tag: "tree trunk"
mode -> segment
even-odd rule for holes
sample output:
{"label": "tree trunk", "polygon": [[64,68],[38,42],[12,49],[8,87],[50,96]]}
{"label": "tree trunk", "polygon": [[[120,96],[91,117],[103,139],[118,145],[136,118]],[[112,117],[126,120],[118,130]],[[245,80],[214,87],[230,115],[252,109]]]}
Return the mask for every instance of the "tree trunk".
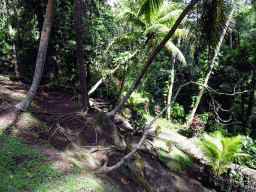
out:
{"label": "tree trunk", "polygon": [[76,32],[77,50],[77,59],[79,71],[79,80],[81,92],[82,103],[84,111],[88,111],[90,106],[89,105],[89,98],[87,90],[86,75],[84,63],[83,41],[83,21],[82,17],[83,15],[82,10],[83,12],[83,0],[76,0]]}
{"label": "tree trunk", "polygon": [[9,31],[10,39],[12,42],[13,57],[14,61],[15,72],[16,76],[19,76],[18,67],[17,55],[15,45],[13,34],[13,31],[11,23],[10,18],[9,3],[8,0],[6,0],[6,5],[7,15],[7,19],[8,27]]}
{"label": "tree trunk", "polygon": [[246,116],[244,130],[244,134],[246,134],[246,130],[245,129],[248,125],[252,112],[252,111],[254,104],[254,98],[256,87],[256,73],[254,68],[253,75],[251,83],[251,89],[249,99],[247,111]]}
{"label": "tree trunk", "polygon": [[[220,39],[214,52],[214,54],[209,65],[206,75],[205,80],[203,85],[206,86],[207,86],[209,78],[211,74],[214,64],[214,62],[217,56],[219,50],[221,46],[225,35],[231,19],[234,11],[235,9],[235,3],[234,5],[233,3],[231,12],[229,14],[227,22],[226,20],[225,26],[221,35]],[[194,116],[201,99],[204,92],[204,87],[202,87],[199,93],[197,101],[192,110],[189,120],[187,122],[187,127],[192,121]]]}
{"label": "tree trunk", "polygon": [[113,116],[122,108],[124,104],[128,99],[139,83],[142,78],[146,72],[149,66],[165,44],[172,36],[178,27],[181,22],[188,13],[194,6],[199,0],[191,0],[191,1],[189,4],[183,11],[173,26],[169,32],[166,36],[156,48],[153,52],[148,58],[142,69],[140,73],[135,80],[129,91],[127,93],[123,99],[115,109],[106,114],[109,116]]}
{"label": "tree trunk", "polygon": [[229,32],[229,43],[230,49],[232,52],[233,48],[233,43],[232,36],[232,32],[233,31]]}
{"label": "tree trunk", "polygon": [[[172,93],[174,81],[175,71],[175,64],[177,53],[175,53],[173,57],[172,66],[171,73],[170,84],[168,92],[167,100],[167,104],[168,106],[171,102]],[[170,119],[170,115],[171,107],[168,107],[167,110],[167,114],[166,119],[168,120]],[[177,49],[179,47],[181,38],[180,36],[176,45]]]}
{"label": "tree trunk", "polygon": [[34,75],[32,85],[30,88],[29,92],[25,99],[24,99],[19,103],[14,106],[22,111],[26,111],[29,105],[30,105],[34,98],[37,92],[37,90],[39,86],[43,71],[45,59],[46,57],[48,43],[50,35],[51,28],[56,8],[56,0],[48,0],[47,9],[42,31],[41,36],[38,54],[36,64],[35,74]]}
{"label": "tree trunk", "polygon": [[126,78],[127,71],[128,69],[129,61],[126,61],[125,64],[124,72],[123,73],[123,77],[120,90],[117,100],[116,104],[117,106],[120,102],[122,94],[123,94],[124,86]]}

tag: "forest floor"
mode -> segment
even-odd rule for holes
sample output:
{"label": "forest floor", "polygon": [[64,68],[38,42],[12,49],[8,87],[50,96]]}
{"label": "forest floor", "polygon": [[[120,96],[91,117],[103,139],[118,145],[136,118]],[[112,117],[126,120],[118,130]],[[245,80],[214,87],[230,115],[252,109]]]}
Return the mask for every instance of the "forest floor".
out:
{"label": "forest floor", "polygon": [[[28,92],[30,86],[18,81],[10,81],[8,75],[0,75],[0,135],[10,135],[18,138],[22,138],[27,145],[32,149],[46,155],[47,159],[43,160],[45,165],[53,161],[60,173],[55,179],[56,186],[51,182],[46,186],[49,191],[138,191],[188,191],[192,192],[203,191],[208,191],[202,183],[205,173],[202,166],[198,165],[189,159],[189,157],[181,153],[175,156],[170,157],[162,155],[170,153],[170,149],[158,147],[159,151],[150,149],[145,146],[140,149],[137,154],[142,161],[146,171],[142,173],[137,164],[136,157],[131,159],[129,167],[126,164],[117,169],[106,174],[97,174],[93,173],[101,166],[101,161],[106,157],[111,158],[108,164],[109,167],[121,159],[123,152],[110,154],[109,148],[105,149],[112,141],[103,130],[99,131],[96,127],[100,120],[98,114],[95,110],[85,116],[79,112],[81,108],[80,103],[74,103],[71,99],[73,96],[72,91],[68,90],[40,91],[27,112],[21,112],[13,106],[25,97]],[[132,148],[138,141],[141,136],[131,136],[124,132],[120,132],[125,135],[126,141]],[[118,127],[129,128],[128,120],[118,115],[114,120]],[[15,159],[16,163],[26,162],[32,158],[27,155],[22,155]],[[32,191],[40,191],[40,187],[37,189],[22,184],[18,191],[21,189]],[[148,143],[157,147],[157,141],[148,138]],[[31,170],[27,170],[25,177],[36,179],[29,174]],[[160,145],[165,145],[165,142],[159,141]],[[57,180],[61,180],[60,184]]]}

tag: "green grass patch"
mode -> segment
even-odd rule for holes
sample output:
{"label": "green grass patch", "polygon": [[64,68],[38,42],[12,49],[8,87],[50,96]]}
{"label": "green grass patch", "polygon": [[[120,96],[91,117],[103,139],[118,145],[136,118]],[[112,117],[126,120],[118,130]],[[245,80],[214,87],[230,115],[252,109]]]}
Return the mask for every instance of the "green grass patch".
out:
{"label": "green grass patch", "polygon": [[61,179],[42,184],[36,191],[49,191],[56,192],[63,191],[67,192],[82,191],[90,191],[105,192],[109,191],[118,192],[120,191],[114,184],[107,179],[103,179],[93,174],[89,174],[88,172],[86,173],[71,173],[67,175],[62,177]]}
{"label": "green grass patch", "polygon": [[87,170],[83,170],[75,169],[75,172],[70,173],[66,175],[61,176],[61,172],[57,169],[56,165],[52,162],[45,164],[45,160],[47,159],[45,155],[31,149],[20,139],[12,136],[6,135],[0,135],[0,191],[10,191],[14,192],[25,191],[57,191],[95,191],[99,192],[108,191],[120,191],[111,181],[106,178],[103,179]]}
{"label": "green grass patch", "polygon": [[160,141],[157,142],[156,140],[154,143],[155,148],[156,148],[158,153],[159,159],[173,171],[181,171],[185,169],[190,165],[191,165],[191,161],[187,155],[176,147],[175,146],[171,141],[166,142],[158,140]]}
{"label": "green grass patch", "polygon": [[56,166],[52,163],[45,164],[43,163],[46,158],[45,155],[39,153],[31,149],[26,145],[19,139],[12,136],[4,135],[0,135],[0,191],[10,191],[14,192],[17,191],[37,189],[41,184],[59,176],[59,172]]}
{"label": "green grass patch", "polygon": [[[161,127],[161,132],[169,133],[174,134],[178,134],[178,132],[181,128],[182,130],[182,125],[178,123],[173,123],[169,120],[164,119],[166,118],[159,117],[154,123],[151,127],[155,129],[158,125],[159,126]],[[148,115],[150,114],[144,114],[144,116],[147,120],[147,122],[145,123],[149,124],[154,118],[155,117]]]}

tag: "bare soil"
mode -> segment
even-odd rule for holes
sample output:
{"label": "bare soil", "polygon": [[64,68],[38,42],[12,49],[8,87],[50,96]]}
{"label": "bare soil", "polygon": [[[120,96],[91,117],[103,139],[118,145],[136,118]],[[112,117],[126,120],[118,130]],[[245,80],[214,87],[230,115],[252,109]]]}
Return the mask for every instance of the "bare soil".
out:
{"label": "bare soil", "polygon": [[[48,92],[41,89],[27,113],[18,110],[13,106],[24,98],[28,92],[30,86],[20,82],[14,82],[9,80],[8,75],[0,75],[0,130],[1,134],[9,134],[24,139],[29,146],[35,150],[46,154],[47,158],[46,163],[53,160],[64,175],[71,171],[70,166],[71,162],[77,166],[83,166],[91,171],[95,171],[100,167],[103,160],[109,160],[108,166],[112,165],[119,161],[124,156],[128,151],[112,150],[118,147],[111,136],[108,123],[102,123],[102,117],[96,110],[92,110],[87,114],[83,114],[81,111],[82,106],[78,103],[74,103],[71,99],[74,95],[70,92],[61,90],[51,90]],[[166,167],[153,155],[140,149],[138,152],[144,164],[146,176],[142,178],[143,173],[131,171],[136,169],[136,162],[134,158],[130,160],[131,165],[135,165],[133,170],[126,163],[118,169],[106,174],[122,191],[154,191],[152,187],[158,191],[186,191],[195,192],[207,190],[201,183],[205,174],[201,167],[193,163],[183,171],[177,172],[172,172]],[[124,126],[128,124],[127,120],[120,116],[116,116],[115,122],[120,125]],[[33,122],[31,117],[41,119],[41,122]],[[78,159],[80,163],[75,162]]]}

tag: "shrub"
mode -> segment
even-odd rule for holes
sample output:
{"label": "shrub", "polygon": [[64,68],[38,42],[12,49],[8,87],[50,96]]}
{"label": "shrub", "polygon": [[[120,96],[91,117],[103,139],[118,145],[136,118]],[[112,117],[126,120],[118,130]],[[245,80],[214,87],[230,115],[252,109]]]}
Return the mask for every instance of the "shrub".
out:
{"label": "shrub", "polygon": [[197,117],[199,116],[195,116],[193,119],[192,123],[190,123],[187,135],[188,137],[192,137],[198,134],[201,134],[205,127],[205,122],[199,118]]}
{"label": "shrub", "polygon": [[243,160],[238,161],[238,164],[243,165],[244,165],[248,166],[252,168],[256,168],[256,144],[254,140],[248,136],[242,136],[243,140],[242,142],[242,146],[240,150],[239,151],[239,152],[243,152],[248,154],[252,157],[251,158]]}
{"label": "shrub", "polygon": [[182,106],[175,102],[175,104],[174,102],[171,106],[170,114],[172,119],[177,119],[175,120],[183,121],[184,119],[183,120],[184,116],[184,110],[183,106]]}
{"label": "shrub", "polygon": [[147,121],[145,117],[143,117],[144,111],[143,109],[140,109],[136,107],[132,107],[130,108],[131,112],[131,115],[129,119],[129,121],[134,129],[135,133],[139,132],[142,128],[144,128],[146,121]]}

